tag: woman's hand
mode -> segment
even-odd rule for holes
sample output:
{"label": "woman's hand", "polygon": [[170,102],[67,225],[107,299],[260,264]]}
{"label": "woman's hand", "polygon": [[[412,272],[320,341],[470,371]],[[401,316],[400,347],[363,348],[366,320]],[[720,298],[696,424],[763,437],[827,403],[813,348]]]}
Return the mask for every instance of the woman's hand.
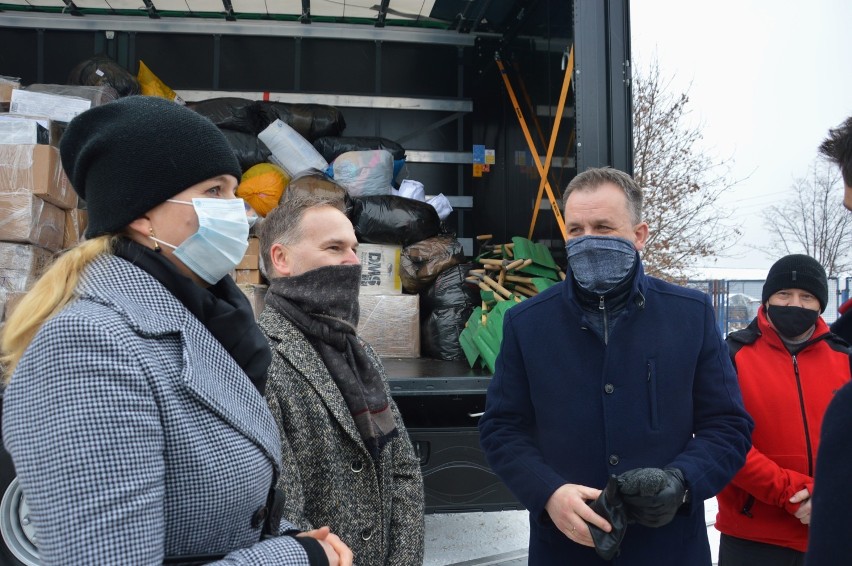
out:
{"label": "woman's hand", "polygon": [[313,538],[319,542],[325,551],[330,566],[353,566],[353,556],[352,552],[346,544],[336,535],[330,532],[330,528],[327,526],[301,533],[296,536]]}

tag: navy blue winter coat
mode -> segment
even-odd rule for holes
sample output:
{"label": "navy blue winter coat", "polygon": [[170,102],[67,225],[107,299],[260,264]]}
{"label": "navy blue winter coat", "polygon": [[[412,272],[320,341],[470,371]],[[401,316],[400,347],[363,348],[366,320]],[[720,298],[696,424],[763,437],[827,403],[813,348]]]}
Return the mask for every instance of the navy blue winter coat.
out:
{"label": "navy blue winter coat", "polygon": [[617,320],[606,344],[590,326],[576,299],[570,272],[566,283],[558,284],[506,312],[502,346],[480,424],[481,443],[491,467],[530,512],[530,565],[605,565],[592,549],[571,541],[555,528],[544,507],[557,488],[568,482],[603,489],[610,475],[641,467],[674,467],[680,469],[692,494],[692,504],[684,505],[671,523],[657,529],[630,524],[614,565],[695,566],[711,564],[702,502],[720,491],[742,466],[750,446],[751,419],[745,411],[732,364],[717,327],[709,296],[646,276],[639,265],[627,306]]}

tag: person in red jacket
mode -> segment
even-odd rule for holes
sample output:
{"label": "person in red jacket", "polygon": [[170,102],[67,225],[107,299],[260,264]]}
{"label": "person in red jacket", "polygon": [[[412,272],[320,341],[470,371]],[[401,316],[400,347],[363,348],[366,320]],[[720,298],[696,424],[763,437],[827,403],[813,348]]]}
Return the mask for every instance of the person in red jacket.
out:
{"label": "person in red jacket", "polygon": [[763,288],[761,303],[757,316],[747,328],[730,334],[726,340],[735,366],[746,409],[754,419],[753,444],[743,467],[717,498],[719,506],[716,527],[721,533],[719,566],[802,566],[807,547],[815,464],[823,415],[835,392],[850,380],[850,352],[846,343],[831,333],[819,314],[825,310],[828,299],[827,277],[823,267],[814,259],[806,255],[795,254],[782,257],[771,267]]}

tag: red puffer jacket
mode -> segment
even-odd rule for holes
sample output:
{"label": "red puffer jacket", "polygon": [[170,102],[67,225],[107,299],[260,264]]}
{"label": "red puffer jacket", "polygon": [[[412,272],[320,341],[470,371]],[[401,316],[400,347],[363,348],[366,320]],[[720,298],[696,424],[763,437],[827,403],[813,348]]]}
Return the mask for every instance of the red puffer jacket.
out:
{"label": "red puffer jacket", "polygon": [[755,422],[752,438],[753,446],[748,455],[744,466],[717,498],[719,506],[716,528],[723,533],[740,538],[806,551],[809,528],[793,515],[800,505],[788,502],[792,495],[804,488],[812,493],[815,462],[824,412],[836,392],[850,380],[850,353],[847,344],[831,333],[820,317],[813,336],[796,355],[791,354],[767,320],[762,306],[755,320],[747,328],[728,335],[727,342],[736,368],[745,406]]}

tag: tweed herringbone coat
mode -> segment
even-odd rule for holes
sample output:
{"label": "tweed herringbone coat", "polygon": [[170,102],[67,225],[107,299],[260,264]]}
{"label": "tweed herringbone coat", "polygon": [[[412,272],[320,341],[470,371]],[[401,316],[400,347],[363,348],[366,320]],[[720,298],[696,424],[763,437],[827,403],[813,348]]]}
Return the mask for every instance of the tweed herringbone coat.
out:
{"label": "tweed herringbone coat", "polygon": [[423,510],[423,487],[419,461],[414,452],[397,407],[391,398],[382,364],[372,348],[365,344],[368,353],[384,379],[399,435],[385,446],[378,462],[374,461],[363,442],[341,393],[319,355],[301,331],[271,306],[267,306],[259,318],[261,328],[267,336],[273,351],[266,396],[282,434],[283,481],[277,486],[285,492],[285,516],[302,529],[328,525],[353,550],[356,566],[413,566],[422,564],[424,531]]}
{"label": "tweed herringbone coat", "polygon": [[123,259],[111,255],[98,258],[84,271],[76,299],[43,325],[19,363],[4,396],[2,438],[12,456],[36,532],[40,556],[44,565],[156,565],[167,556],[228,554],[220,564],[236,565],[309,564],[304,548],[289,536],[260,541],[261,526],[256,513],[265,505],[280,459],[278,431],[265,401],[236,362],[195,316],[153,277]]}

